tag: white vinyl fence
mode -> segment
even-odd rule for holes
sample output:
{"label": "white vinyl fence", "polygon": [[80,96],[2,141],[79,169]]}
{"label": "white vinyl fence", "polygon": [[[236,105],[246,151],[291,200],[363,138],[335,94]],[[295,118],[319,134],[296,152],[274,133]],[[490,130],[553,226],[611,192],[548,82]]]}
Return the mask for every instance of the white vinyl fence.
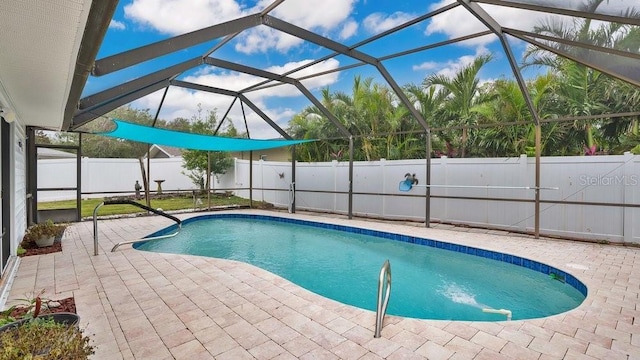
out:
{"label": "white vinyl fence", "polygon": [[[640,219],[640,156],[626,154],[617,156],[544,157],[541,162],[541,187],[558,187],[558,190],[541,190],[540,222],[541,233],[566,237],[640,243],[640,222],[633,219]],[[516,158],[458,159],[444,158],[432,160],[431,183],[435,185],[453,185],[462,187],[434,187],[431,191],[431,220],[490,227],[508,230],[533,231],[535,219],[535,190],[517,189],[467,188],[462,186],[535,187],[535,159],[524,156]],[[413,173],[424,184],[426,160],[411,160],[389,161],[382,160],[374,162],[354,162],[353,199],[353,211],[355,215],[372,216],[393,219],[425,220],[426,188],[418,186],[407,193],[399,191],[398,187],[405,173]],[[346,214],[348,210],[348,162],[333,162],[325,163],[296,163],[296,208]],[[290,195],[288,191],[291,180],[291,163],[259,162],[253,164],[253,198],[287,208]],[[225,187],[249,187],[249,161],[237,160],[233,179],[226,177]],[[248,191],[237,191],[239,196],[248,197]]]}
{"label": "white vinyl fence", "polygon": [[[140,164],[138,159],[105,159],[83,158],[81,164],[82,188],[83,198],[109,196],[109,192],[125,192],[134,193],[136,180],[143,185]],[[76,186],[76,159],[39,159],[38,164],[38,188],[67,188]],[[178,190],[186,190],[195,189],[195,186],[187,176],[183,175],[182,158],[168,158],[166,159],[151,159],[150,166],[151,191],[157,191],[157,184],[153,180],[165,180],[162,184],[163,191]],[[72,191],[38,191],[38,202],[70,199],[75,199],[76,193]],[[144,163],[146,168],[146,159]]]}
{"label": "white vinyl fence", "polygon": [[[541,174],[541,187],[558,187],[558,190],[541,190],[541,233],[574,238],[640,243],[640,207],[640,156],[627,154],[618,156],[542,157]],[[524,156],[513,158],[459,159],[444,158],[432,160],[431,184],[451,187],[434,187],[431,191],[431,220],[467,224],[508,230],[533,231],[535,216],[534,208],[535,190],[520,189],[472,188],[463,186],[476,186],[535,187],[535,159]],[[425,187],[416,187],[409,192],[400,192],[398,186],[405,173],[414,173],[423,185],[427,164],[424,160],[413,160],[354,162],[353,211],[355,215],[424,221],[426,205]],[[348,210],[348,162],[332,162],[320,163],[296,163],[296,208],[346,214]],[[83,192],[132,191],[135,181],[141,179],[139,162],[134,159],[82,159]],[[269,202],[279,207],[288,207],[292,195],[289,191],[292,177],[292,167],[290,162],[260,161],[253,161],[253,199]],[[75,184],[75,160],[39,160],[39,187],[61,187]],[[164,179],[163,190],[194,189],[194,184],[182,174],[181,159],[153,159],[151,167],[151,179]],[[213,189],[232,189],[239,196],[249,198],[249,161],[236,159],[234,168],[213,182]],[[46,194],[52,198],[74,198],[74,194],[39,192],[39,201],[44,201]],[[72,182],[60,180],[61,175],[72,173]]]}

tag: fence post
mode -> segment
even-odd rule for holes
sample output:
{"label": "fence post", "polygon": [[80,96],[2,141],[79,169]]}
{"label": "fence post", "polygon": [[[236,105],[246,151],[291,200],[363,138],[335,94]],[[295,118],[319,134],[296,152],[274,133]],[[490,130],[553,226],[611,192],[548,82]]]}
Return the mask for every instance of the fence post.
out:
{"label": "fence post", "polygon": [[[622,186],[623,192],[622,201],[623,205],[634,203],[634,188],[637,187],[639,179],[633,170],[634,165],[633,161],[634,155],[629,152],[625,152],[623,156],[622,179]],[[623,214],[623,227],[622,231],[623,237],[623,242],[632,244],[634,235],[633,230],[634,221],[633,216],[635,209],[630,207],[622,206]]]}
{"label": "fence post", "polygon": [[[386,159],[382,158],[380,160],[381,183],[381,189],[380,193],[384,194],[386,189],[385,172]],[[387,196],[381,195],[382,206],[381,207],[381,216],[384,217],[386,213],[385,211],[386,197]]]}
{"label": "fence post", "polygon": [[[520,154],[519,165],[520,168],[518,173],[520,174],[519,185],[522,186],[528,186],[530,183],[529,169],[528,158],[526,154]],[[529,203],[518,203],[518,216],[516,220],[516,224],[519,224],[518,227],[520,231],[527,232],[527,224],[529,216]],[[527,199],[529,199],[529,192],[527,192]]]}
{"label": "fence post", "polygon": [[[443,177],[442,184],[447,185],[449,184],[448,175],[448,157],[444,155],[441,155],[440,160],[440,166]],[[448,219],[448,206],[451,200],[446,197],[449,195],[449,188],[443,188],[444,192],[445,198],[441,200],[444,202],[443,213],[440,219],[444,220]]]}
{"label": "fence post", "polygon": [[349,167],[348,202],[348,218],[351,219],[353,218],[353,172],[354,150],[354,143],[353,136],[349,136]]}
{"label": "fence post", "polygon": [[335,191],[338,191],[338,169],[337,164],[338,166],[338,161],[336,160],[332,160],[331,162],[331,166],[333,178],[333,192],[334,190],[333,199],[332,211],[337,212],[338,206],[337,207],[338,196]]}

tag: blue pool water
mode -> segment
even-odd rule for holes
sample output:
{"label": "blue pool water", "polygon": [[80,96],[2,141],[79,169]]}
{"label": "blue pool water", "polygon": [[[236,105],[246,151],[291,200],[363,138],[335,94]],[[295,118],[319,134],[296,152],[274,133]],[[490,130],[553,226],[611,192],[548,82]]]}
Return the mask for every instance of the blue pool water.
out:
{"label": "blue pool water", "polygon": [[[296,220],[234,214],[233,216],[206,216],[188,220],[179,235],[172,238],[141,243],[135,246],[138,250],[197,255],[236,260],[252,264],[281,276],[311,291],[340,302],[375,311],[379,270],[386,258],[390,260],[392,271],[392,290],[387,313],[407,317],[433,319],[496,321],[506,320],[504,315],[482,313],[481,308],[508,309],[512,311],[514,320],[543,317],[567,311],[579,305],[585,299],[586,287],[572,276],[543,264],[509,255],[429,240],[316,223],[296,224]],[[552,278],[549,273],[559,274],[565,283]],[[360,234],[355,232],[366,232],[396,239]],[[418,245],[410,242],[421,242],[431,246]],[[452,248],[457,252],[432,246]],[[333,230],[327,227],[340,228],[347,231]],[[497,256],[506,261],[491,260]],[[473,253],[480,256],[470,255],[459,251]],[[509,263],[516,261],[523,267]],[[170,228],[160,232],[171,232]]]}

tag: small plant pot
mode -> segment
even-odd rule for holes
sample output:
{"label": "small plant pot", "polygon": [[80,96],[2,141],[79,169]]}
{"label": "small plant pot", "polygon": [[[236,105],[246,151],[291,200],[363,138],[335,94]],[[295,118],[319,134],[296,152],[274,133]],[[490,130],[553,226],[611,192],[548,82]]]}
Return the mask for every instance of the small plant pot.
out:
{"label": "small plant pot", "polygon": [[39,247],[45,247],[52,246],[54,242],[55,238],[55,236],[50,236],[52,237],[46,237],[35,240],[36,245]]}
{"label": "small plant pot", "polygon": [[[78,326],[80,318],[77,314],[72,313],[68,312],[59,312],[57,313],[47,314],[38,316],[37,319],[52,320],[57,323],[65,324],[71,326]],[[27,322],[34,319],[29,318],[27,319],[22,319],[5,325],[0,327],[0,334],[8,330],[18,327]]]}

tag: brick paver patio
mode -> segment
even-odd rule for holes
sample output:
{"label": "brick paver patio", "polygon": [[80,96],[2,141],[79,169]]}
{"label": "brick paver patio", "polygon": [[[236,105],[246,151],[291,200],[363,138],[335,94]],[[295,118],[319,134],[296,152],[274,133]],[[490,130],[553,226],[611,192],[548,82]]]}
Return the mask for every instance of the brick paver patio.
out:
{"label": "brick paver patio", "polygon": [[113,254],[109,250],[117,242],[139,238],[170,224],[168,220],[158,217],[131,218],[99,221],[100,254],[93,257],[93,231],[91,221],[73,224],[64,235],[62,253],[22,258],[8,299],[14,299],[44,289],[51,299],[74,295],[82,326],[92,337],[96,350],[95,359],[379,359],[622,359],[640,359],[640,249],[617,246],[531,238],[486,231],[461,232],[438,227],[429,229],[416,225],[345,219],[327,215],[292,214],[258,211],[245,212],[323,221],[430,238],[513,254],[546,263],[571,273],[587,285],[589,293],[583,304],[569,312],[542,319],[504,322],[464,322],[418,320],[387,316],[381,338],[373,339],[375,314],[321,297],[264,270],[239,262],[193,256],[142,252],[125,245]]}

